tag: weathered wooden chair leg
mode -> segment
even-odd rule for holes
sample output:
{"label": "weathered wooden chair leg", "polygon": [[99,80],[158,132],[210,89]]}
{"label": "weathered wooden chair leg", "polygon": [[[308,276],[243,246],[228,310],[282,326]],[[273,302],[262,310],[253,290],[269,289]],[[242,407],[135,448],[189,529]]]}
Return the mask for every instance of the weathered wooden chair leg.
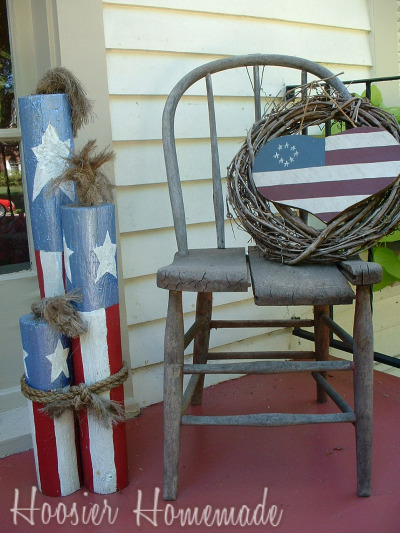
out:
{"label": "weathered wooden chair leg", "polygon": [[[196,312],[196,319],[203,316],[207,317],[207,321],[202,329],[197,334],[194,339],[193,358],[193,364],[203,364],[207,362],[207,356],[209,347],[210,329],[210,323],[212,312],[212,293],[205,292],[203,293],[198,293],[197,297]],[[200,376],[200,377],[193,394],[191,402],[192,405],[199,405],[202,403],[202,399],[204,383],[204,374]]]}
{"label": "weathered wooden chair leg", "polygon": [[[328,326],[320,319],[323,314],[330,316],[330,310],[329,306],[314,306],[314,330],[315,346],[316,360],[328,360],[329,354],[330,331]],[[317,401],[320,403],[326,403],[328,400],[327,394],[320,384],[317,383]],[[326,372],[321,372],[322,376],[326,379]]]}
{"label": "weathered wooden chair leg", "polygon": [[373,397],[373,332],[370,295],[370,286],[357,286],[354,326],[354,397],[356,420],[355,424],[356,432],[357,476],[357,494],[364,497],[370,496],[371,492],[372,448]]}
{"label": "weathered wooden chair leg", "polygon": [[184,356],[184,333],[182,299],[182,292],[170,291],[165,334],[164,357],[164,485],[163,496],[165,500],[175,500],[177,496],[181,417],[183,385],[183,375],[182,371]]}

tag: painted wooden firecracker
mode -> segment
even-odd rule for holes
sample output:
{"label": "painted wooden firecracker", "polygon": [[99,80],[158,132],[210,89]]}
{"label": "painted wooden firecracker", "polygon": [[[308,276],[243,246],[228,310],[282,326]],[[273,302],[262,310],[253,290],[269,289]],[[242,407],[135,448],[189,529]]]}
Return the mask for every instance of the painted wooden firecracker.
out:
{"label": "painted wooden firecracker", "polygon": [[[29,208],[40,293],[41,297],[46,298],[64,294],[63,249],[60,206],[75,200],[75,187],[73,183],[65,183],[55,191],[50,190],[52,181],[65,170],[73,145],[73,139],[69,101],[65,94],[27,96],[19,99],[19,108]],[[47,459],[46,482],[42,478],[39,483],[45,493],[51,495],[65,495],[80,489],[79,459],[76,419],[69,413],[54,421],[41,411],[42,404],[33,402],[31,422],[34,440],[37,445],[36,455],[43,457],[42,444],[46,450],[46,442],[55,442],[55,452]],[[30,354],[29,361],[33,361],[36,353],[38,360],[34,364],[38,374],[47,372],[48,360],[40,355],[43,353],[39,348]],[[43,343],[51,342],[54,336],[50,327],[45,324],[39,328]],[[50,470],[59,476],[59,488],[47,489],[47,478],[51,479]],[[62,346],[70,346],[70,340],[64,337]],[[57,467],[61,464],[68,464],[69,471]],[[49,385],[54,386],[50,378]],[[35,381],[30,385],[36,387]],[[65,385],[71,382],[66,379]],[[49,340],[44,337],[49,334]]]}
{"label": "painted wooden firecracker", "polygon": [[[118,285],[116,254],[115,209],[113,204],[103,204],[89,207],[73,206],[63,206],[61,210],[64,238],[64,253],[67,290],[80,289],[84,299],[75,305],[88,326],[87,332],[72,341],[75,382],[90,385],[118,372],[122,366],[122,355],[120,333]],[[127,448],[125,422],[114,424],[110,421],[105,425],[90,410],[79,413],[80,439],[84,481],[85,487],[97,493],[106,494],[120,490],[128,484]],[[123,405],[124,395],[122,384],[103,395]]]}
{"label": "painted wooden firecracker", "polygon": [[55,192],[50,189],[52,181],[66,170],[73,146],[73,137],[69,102],[66,94],[48,94],[46,95],[36,95],[19,98],[19,108],[25,169],[29,207],[39,284],[41,297],[50,297],[64,293],[63,267],[63,248],[60,209],[61,205],[75,202],[75,185],[71,182],[64,182]]}
{"label": "painted wooden firecracker", "polygon": [[[75,426],[75,418],[72,410],[66,410],[60,417],[52,419],[39,410],[44,406],[37,402],[28,402],[31,415],[32,436],[39,491],[48,496],[64,496],[72,493],[80,488],[79,458],[77,454]],[[28,385],[36,389],[45,391],[63,388],[71,384],[72,380],[72,358],[69,339],[52,328],[43,320],[39,320],[29,313],[20,318],[20,324],[25,370],[25,379]]]}
{"label": "painted wooden firecracker", "polygon": [[258,191],[267,199],[310,212],[325,222],[329,222],[347,208],[390,186],[400,173],[400,145],[388,131],[373,127],[363,127],[354,129],[326,138],[316,138],[298,135],[290,135],[276,138],[266,143],[258,152],[253,167],[253,178]]}

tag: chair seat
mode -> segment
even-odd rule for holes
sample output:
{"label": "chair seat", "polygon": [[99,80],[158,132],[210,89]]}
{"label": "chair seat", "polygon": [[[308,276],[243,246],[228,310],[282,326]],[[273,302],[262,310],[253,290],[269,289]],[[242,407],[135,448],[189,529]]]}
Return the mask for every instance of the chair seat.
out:
{"label": "chair seat", "polygon": [[250,284],[250,278],[245,248],[214,249],[190,249],[187,255],[175,254],[174,260],[170,265],[160,268],[157,273],[157,283],[158,287],[170,290],[202,292],[246,292]]}
{"label": "chair seat", "polygon": [[260,306],[287,305],[324,305],[347,304],[351,303],[355,297],[354,293],[349,284],[335,265],[305,264],[290,266],[266,259],[258,248],[252,246],[248,252],[255,304]]}

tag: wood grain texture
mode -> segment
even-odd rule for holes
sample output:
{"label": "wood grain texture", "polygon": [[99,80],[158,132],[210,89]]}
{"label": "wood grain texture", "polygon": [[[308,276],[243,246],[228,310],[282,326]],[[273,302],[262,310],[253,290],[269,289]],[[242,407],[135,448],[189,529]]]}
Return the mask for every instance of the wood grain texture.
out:
{"label": "wood grain texture", "polygon": [[[196,312],[196,319],[203,318],[205,322],[203,328],[199,331],[194,340],[193,351],[193,364],[207,364],[210,336],[210,322],[212,315],[213,294],[209,292],[197,293]],[[202,399],[204,383],[204,375],[201,375],[193,391],[193,395],[191,401],[192,405],[199,405],[202,403]]]}
{"label": "wood grain texture", "polygon": [[305,351],[307,350],[297,351],[292,350],[288,351],[282,351],[270,350],[272,351],[230,352],[224,352],[220,351],[216,352],[212,352],[208,354],[207,360],[232,360],[239,359],[237,360],[258,359],[291,359],[295,360],[300,359],[315,359],[315,351]]}
{"label": "wood grain texture", "polygon": [[250,284],[246,256],[244,248],[232,248],[228,249],[211,249],[189,250],[187,255],[176,254],[172,264],[157,271],[157,284],[160,288],[183,291],[204,292],[246,292]]}
{"label": "wood grain texture", "polygon": [[249,261],[255,300],[256,305],[301,305],[308,304],[313,305],[348,304],[354,300],[354,294],[347,282],[335,265],[302,264],[294,266],[285,265],[280,263],[266,260],[261,252],[253,246],[249,251]]}
{"label": "wood grain texture", "polygon": [[311,372],[341,370],[351,370],[354,364],[350,361],[270,361],[238,363],[208,364],[187,364],[183,365],[183,374],[194,374],[196,373],[205,374],[270,374],[294,372],[303,372],[307,371]]}
{"label": "wood grain texture", "polygon": [[315,414],[301,414],[267,413],[265,414],[233,415],[229,416],[198,416],[184,415],[182,418],[182,425],[229,425],[252,426],[275,426],[298,425],[322,423],[336,423],[349,422],[353,423],[355,419],[354,413],[341,413],[317,415]]}
{"label": "wood grain texture", "polygon": [[372,446],[373,402],[373,359],[374,355],[372,314],[371,309],[370,290],[368,286],[358,285],[356,295],[356,303],[354,325],[354,340],[353,345],[354,367],[354,409],[356,416],[356,441],[357,463],[357,492],[359,496],[369,496],[371,492]]}
{"label": "wood grain texture", "polygon": [[182,374],[184,343],[182,293],[170,290],[168,312],[165,334],[164,365],[164,499],[169,500],[175,499],[177,490],[180,441],[180,422],[182,406],[183,383]]}
{"label": "wood grain texture", "polygon": [[379,264],[371,262],[367,262],[360,260],[350,260],[346,261],[343,261],[338,264],[339,269],[349,282],[355,285],[369,285],[380,282],[382,278],[382,268]]}
{"label": "wood grain texture", "polygon": [[[320,361],[327,361],[329,357],[330,330],[323,321],[322,316],[330,314],[329,306],[314,306],[314,323],[315,345],[315,349],[316,359]],[[320,403],[327,403],[327,394],[325,390],[317,380],[317,401]],[[326,372],[321,373],[321,375],[325,380],[327,376]]]}

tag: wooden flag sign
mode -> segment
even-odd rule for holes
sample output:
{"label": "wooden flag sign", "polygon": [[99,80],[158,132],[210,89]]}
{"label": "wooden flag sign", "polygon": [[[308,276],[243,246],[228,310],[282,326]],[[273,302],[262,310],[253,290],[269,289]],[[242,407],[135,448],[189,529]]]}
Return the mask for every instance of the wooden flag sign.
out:
{"label": "wooden flag sign", "polygon": [[318,138],[300,135],[279,137],[265,144],[258,152],[253,167],[253,180],[259,192],[268,200],[310,212],[326,223],[333,219],[346,209],[390,186],[400,173],[400,145],[388,131],[373,127],[360,127],[325,138]]}

